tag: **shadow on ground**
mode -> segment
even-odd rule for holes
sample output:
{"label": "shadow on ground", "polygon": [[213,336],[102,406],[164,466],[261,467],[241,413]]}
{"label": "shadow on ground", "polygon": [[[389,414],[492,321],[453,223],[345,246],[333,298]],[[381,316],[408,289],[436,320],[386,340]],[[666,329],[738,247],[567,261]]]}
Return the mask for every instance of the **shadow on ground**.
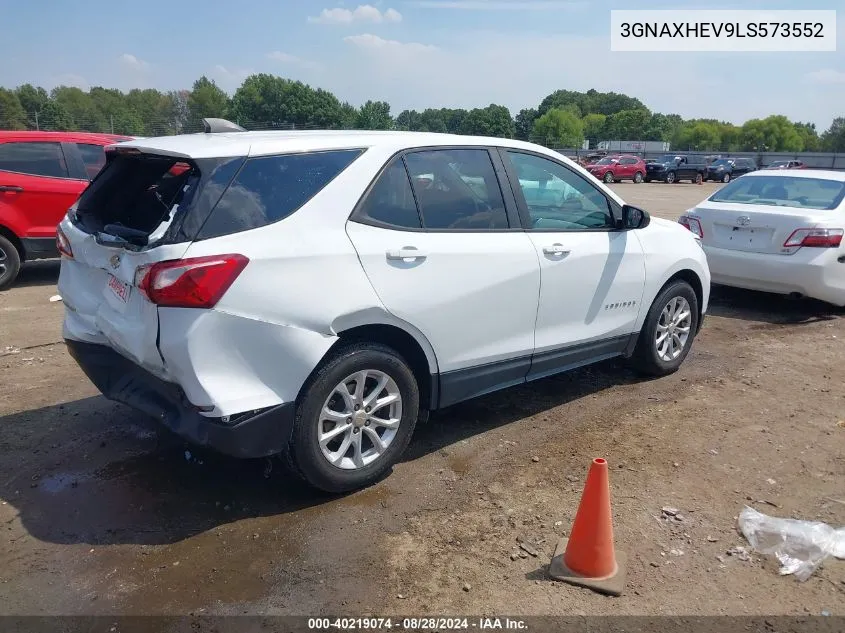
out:
{"label": "shadow on ground", "polygon": [[[27,534],[42,541],[65,544],[173,544],[215,527],[251,517],[286,515],[346,503],[345,498],[314,492],[284,471],[279,460],[239,460],[190,446],[142,415],[97,396],[74,402],[0,417],[0,451],[5,456],[0,470],[0,498],[16,509]],[[636,375],[611,362],[493,394],[440,412],[419,427],[402,461],[414,460],[466,438],[599,391],[613,384],[632,382]]]}
{"label": "shadow on ground", "polygon": [[[42,541],[65,544],[164,544],[178,542],[205,531],[246,518],[297,513],[297,518],[352,500],[316,493],[282,471],[277,460],[237,460],[186,445],[143,415],[96,397],[0,417],[0,498],[16,509],[28,534]],[[420,425],[402,461],[413,461],[470,437],[549,410],[620,384],[631,384],[642,380],[621,361],[610,361],[486,396],[435,413],[427,423]],[[762,322],[761,327],[806,323],[839,316],[842,312],[813,303],[791,302],[778,297],[721,290],[715,295],[712,315]],[[701,359],[713,357],[699,345],[692,353]],[[357,495],[354,502],[361,503],[366,491]]]}
{"label": "shadow on ground", "polygon": [[785,296],[713,285],[708,315],[761,323],[758,328],[763,329],[772,326],[783,326],[802,325],[841,318],[845,314],[845,310],[829,304],[810,299],[791,299]]}
{"label": "shadow on ground", "polygon": [[24,263],[20,270],[18,278],[15,281],[13,287],[30,287],[50,285],[55,285],[58,281],[60,266],[60,259],[51,259],[49,260],[38,260]]}

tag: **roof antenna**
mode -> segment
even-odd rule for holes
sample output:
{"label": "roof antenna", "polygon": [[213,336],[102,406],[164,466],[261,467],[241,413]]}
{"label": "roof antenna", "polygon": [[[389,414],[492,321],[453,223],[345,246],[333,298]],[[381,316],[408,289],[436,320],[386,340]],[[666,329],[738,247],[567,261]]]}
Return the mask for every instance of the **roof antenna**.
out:
{"label": "roof antenna", "polygon": [[220,118],[202,118],[205,133],[245,132],[246,130],[240,126],[227,120]]}

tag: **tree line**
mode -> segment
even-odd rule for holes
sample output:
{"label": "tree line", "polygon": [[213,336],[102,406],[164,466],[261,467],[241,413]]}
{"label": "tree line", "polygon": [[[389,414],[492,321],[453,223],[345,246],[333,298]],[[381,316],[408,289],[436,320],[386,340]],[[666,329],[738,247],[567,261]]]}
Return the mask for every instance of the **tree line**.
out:
{"label": "tree line", "polygon": [[133,89],[128,92],[96,86],[87,91],[77,87],[59,86],[50,91],[26,83],[14,89],[0,88],[0,129],[80,130],[142,136],[155,136],[201,131],[204,117],[220,117],[236,121],[248,129],[354,129],[427,131],[524,139],[557,148],[578,148],[587,139],[592,147],[603,140],[665,141],[678,150],[719,151],[816,151],[845,152],[845,116],[834,119],[828,130],[820,133],[812,123],[794,122],[779,114],[737,125],[713,119],[684,119],[679,115],[653,112],[638,98],[612,92],[559,90],[545,97],[536,108],[525,108],[513,115],[505,106],[492,104],[484,108],[468,109],[445,108],[403,111],[393,117],[389,103],[373,100],[356,107],[337,98],[332,92],[266,73],[249,76],[231,96],[204,75],[188,90],[162,92],[155,89]]}

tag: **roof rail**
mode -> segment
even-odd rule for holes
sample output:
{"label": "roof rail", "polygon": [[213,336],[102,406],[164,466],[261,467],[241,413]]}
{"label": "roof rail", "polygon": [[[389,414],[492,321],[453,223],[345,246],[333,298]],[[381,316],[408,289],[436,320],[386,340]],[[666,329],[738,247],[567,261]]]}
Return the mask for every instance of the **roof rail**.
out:
{"label": "roof rail", "polygon": [[205,133],[214,133],[237,132],[245,132],[246,130],[240,126],[227,120],[220,118],[202,118]]}

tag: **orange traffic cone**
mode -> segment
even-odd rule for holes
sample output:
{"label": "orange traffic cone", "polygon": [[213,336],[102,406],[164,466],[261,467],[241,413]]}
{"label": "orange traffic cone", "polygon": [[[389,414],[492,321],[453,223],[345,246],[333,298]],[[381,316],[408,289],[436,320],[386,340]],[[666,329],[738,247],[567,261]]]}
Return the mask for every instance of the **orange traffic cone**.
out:
{"label": "orange traffic cone", "polygon": [[614,546],[607,460],[596,458],[591,463],[580,503],[569,538],[562,538],[556,547],[549,570],[551,577],[572,584],[589,588],[601,593],[617,596],[621,595],[625,582],[627,556],[622,552],[616,552]]}

